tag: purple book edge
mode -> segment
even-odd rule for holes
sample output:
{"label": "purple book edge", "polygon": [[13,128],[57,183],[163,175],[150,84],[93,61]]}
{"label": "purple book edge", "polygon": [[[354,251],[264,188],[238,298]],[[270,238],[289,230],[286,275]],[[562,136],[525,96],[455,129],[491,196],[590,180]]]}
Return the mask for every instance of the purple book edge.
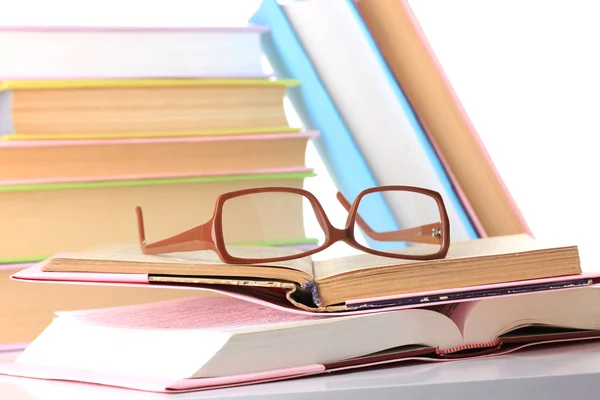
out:
{"label": "purple book edge", "polygon": [[17,343],[15,344],[0,344],[0,353],[5,353],[10,352],[21,351],[25,349],[29,344],[30,343]]}

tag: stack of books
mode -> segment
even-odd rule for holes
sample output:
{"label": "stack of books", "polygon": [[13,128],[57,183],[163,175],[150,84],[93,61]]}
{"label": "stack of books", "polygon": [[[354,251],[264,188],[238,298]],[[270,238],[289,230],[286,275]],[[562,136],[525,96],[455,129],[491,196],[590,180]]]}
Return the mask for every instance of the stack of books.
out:
{"label": "stack of books", "polygon": [[[169,254],[145,255],[122,246],[56,256],[16,274],[15,279],[56,284],[66,280],[83,284],[128,282],[137,287],[182,287],[220,296],[195,296],[139,305],[59,312],[45,330],[10,364],[0,365],[0,374],[75,381],[170,393],[293,378],[413,360],[436,362],[501,355],[532,345],[600,339],[600,273],[581,273],[577,246],[543,244],[527,235],[512,235],[453,243],[446,258],[426,261],[401,260],[366,254],[317,261],[264,263],[257,265],[223,264],[207,251],[178,252],[174,258]],[[281,248],[271,253],[265,248],[257,248],[263,258],[278,255]]]}
{"label": "stack of books", "polygon": [[[465,165],[450,148],[425,100],[400,81],[409,76],[385,33],[403,11],[391,1],[305,1],[280,4],[275,0],[265,0],[251,21],[271,28],[183,30],[83,30],[61,37],[61,32],[3,31],[14,44],[10,54],[29,54],[28,62],[2,64],[0,74],[22,73],[21,80],[6,80],[0,101],[0,130],[4,138],[0,163],[3,179],[0,195],[5,240],[0,255],[10,261],[45,259],[12,275],[22,287],[80,286],[86,291],[101,287],[121,292],[143,290],[165,298],[127,303],[94,307],[80,298],[74,308],[51,304],[56,313],[14,363],[0,365],[0,374],[82,382],[169,393],[279,380],[413,360],[436,362],[501,355],[532,345],[600,339],[600,273],[583,273],[577,246],[543,243],[533,238],[495,175],[487,181],[506,207],[475,209],[469,204],[486,200],[462,191]],[[230,223],[245,260],[226,258],[218,243],[226,242],[221,223],[196,227],[212,217],[215,197],[226,191],[261,186],[300,187],[310,172],[302,163],[307,142],[312,136],[344,197],[351,203],[365,186],[411,184],[439,191],[447,206],[438,229],[423,231],[433,221],[424,213],[426,225],[407,228],[407,222],[425,210],[422,202],[396,202],[381,196],[349,216],[360,229],[384,238],[407,232],[428,244],[443,236],[443,255],[423,258],[423,247],[411,246],[382,253],[355,240],[352,223],[345,230],[333,229],[313,202],[313,212],[328,241],[344,240],[366,253],[332,259],[306,256],[294,248],[313,245],[303,230],[303,204],[268,197],[232,208]],[[321,136],[287,126],[282,101],[287,91],[306,128],[322,131]],[[260,74],[261,43],[278,77],[303,81],[270,80]],[[133,210],[138,204],[144,209],[149,245],[143,240],[144,224],[140,224],[140,244],[132,244],[137,234]],[[109,59],[95,54],[116,50],[130,61],[120,73]],[[476,142],[462,121],[452,126],[451,135]],[[493,172],[492,164],[479,157],[479,180]],[[75,38],[81,41],[71,64],[64,52]],[[19,327],[18,318],[8,316],[5,326]],[[60,43],[61,52],[47,51],[50,43]],[[189,238],[189,232],[200,232],[204,238]]]}
{"label": "stack of books", "polygon": [[[48,323],[55,308],[68,309],[82,307],[83,289],[63,288],[56,294],[46,287],[10,286],[9,276],[17,268],[14,264],[41,261],[56,253],[77,251],[105,243],[133,243],[137,242],[136,206],[143,207],[149,240],[170,236],[211,219],[216,196],[229,191],[262,186],[302,187],[304,179],[314,174],[304,165],[307,142],[318,134],[289,126],[283,103],[288,88],[298,85],[299,81],[274,79],[263,72],[261,37],[268,30],[260,26],[242,27],[168,28],[3,28],[0,33],[3,61],[0,67],[0,267],[0,303],[15,305],[0,313],[0,321],[19,315],[28,328],[1,331],[0,343],[28,342]],[[240,243],[270,245],[309,245],[315,241],[306,237],[301,204],[278,204],[268,198],[261,203],[278,223],[277,229],[249,229],[249,221],[240,218],[232,234]],[[96,288],[86,296],[85,306],[109,306],[157,299],[157,294],[136,291],[132,294]],[[48,298],[47,309],[33,299]],[[232,214],[244,216],[243,210],[231,210]],[[232,203],[233,207],[244,207],[248,204]],[[167,296],[180,296],[179,292],[168,292]]]}

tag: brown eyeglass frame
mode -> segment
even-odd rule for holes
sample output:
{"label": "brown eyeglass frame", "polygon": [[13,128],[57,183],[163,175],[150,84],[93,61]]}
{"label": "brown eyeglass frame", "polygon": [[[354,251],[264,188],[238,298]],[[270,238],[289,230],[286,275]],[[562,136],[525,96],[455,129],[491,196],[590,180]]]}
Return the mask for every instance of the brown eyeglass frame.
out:
{"label": "brown eyeglass frame", "polygon": [[[409,186],[379,186],[366,189],[359,193],[353,203],[349,203],[341,193],[337,192],[337,198],[348,212],[345,229],[338,229],[331,224],[321,204],[313,194],[303,189],[287,187],[265,187],[246,189],[225,193],[217,197],[212,218],[208,222],[176,235],[150,244],[146,244],[143,216],[141,207],[136,207],[140,248],[143,254],[156,254],[208,250],[215,251],[223,263],[236,264],[250,264],[285,261],[305,257],[324,250],[340,240],[354,248],[375,255],[391,258],[414,260],[432,260],[446,257],[450,244],[449,218],[442,197],[438,192],[424,188]],[[237,197],[266,192],[275,192],[290,193],[304,196],[309,200],[318,221],[325,234],[325,241],[321,246],[301,253],[281,257],[265,258],[245,258],[235,257],[228,253],[223,236],[222,209],[227,200]],[[429,196],[435,200],[440,213],[440,222],[407,229],[384,232],[375,232],[357,213],[358,207],[362,198],[370,193],[400,191],[417,193]],[[424,255],[405,255],[371,249],[362,245],[355,240],[354,231],[355,223],[359,225],[362,231],[371,238],[378,241],[413,242],[432,244],[440,244],[440,249],[435,253]]]}

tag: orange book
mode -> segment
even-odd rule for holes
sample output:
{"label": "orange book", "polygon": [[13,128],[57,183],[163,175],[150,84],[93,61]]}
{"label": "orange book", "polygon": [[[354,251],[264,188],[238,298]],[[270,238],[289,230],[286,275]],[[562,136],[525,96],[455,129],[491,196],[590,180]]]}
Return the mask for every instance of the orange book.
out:
{"label": "orange book", "polygon": [[0,82],[0,140],[29,139],[89,139],[125,137],[195,136],[202,135],[283,132],[296,130],[288,125],[283,102],[288,87],[298,85],[297,81],[257,79],[98,79],[94,80],[76,79],[66,80],[10,80]]}
{"label": "orange book", "polygon": [[17,180],[54,180],[67,178],[71,180],[88,179],[163,178],[227,173],[234,174],[249,171],[278,172],[297,169],[305,164],[306,147],[310,138],[317,136],[318,132],[307,132],[291,133],[286,132],[250,135],[229,135],[182,137],[73,140],[14,140],[0,141],[0,185],[13,183]]}

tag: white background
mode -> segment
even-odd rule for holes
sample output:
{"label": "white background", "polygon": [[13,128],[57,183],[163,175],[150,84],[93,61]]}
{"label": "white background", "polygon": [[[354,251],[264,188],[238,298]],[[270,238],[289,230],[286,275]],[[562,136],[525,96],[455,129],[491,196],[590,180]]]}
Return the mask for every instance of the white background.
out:
{"label": "white background", "polygon": [[[600,153],[600,99],[600,2],[593,0],[412,0],[410,3],[457,93],[512,194],[537,238],[579,243],[585,269],[594,269],[599,259],[595,254],[600,242],[600,202],[597,188]],[[79,0],[0,0],[0,25],[162,25],[243,24],[259,4],[260,0],[106,0],[94,2]],[[335,190],[312,147],[307,156],[307,163],[317,169],[319,177],[310,179],[307,185],[325,204],[335,224],[340,225],[344,218],[343,210],[332,200]],[[291,123],[298,120],[290,113]]]}
{"label": "white background", "polygon": [[555,0],[412,0],[411,5],[436,54],[497,167],[536,237],[569,241],[579,244],[585,269],[595,269],[600,259],[596,253],[600,248],[600,200],[598,186],[600,151],[600,2],[588,0],[559,1]]}

